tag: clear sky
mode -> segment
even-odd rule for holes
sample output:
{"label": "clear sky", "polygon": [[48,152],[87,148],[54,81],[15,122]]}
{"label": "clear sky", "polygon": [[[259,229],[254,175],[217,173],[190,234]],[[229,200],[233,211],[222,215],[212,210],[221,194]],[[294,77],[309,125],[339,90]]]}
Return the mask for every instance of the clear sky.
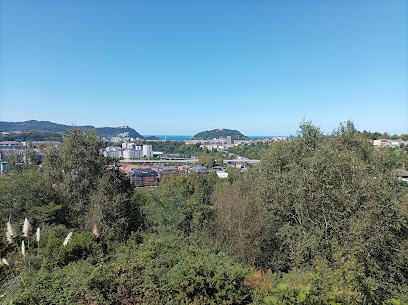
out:
{"label": "clear sky", "polygon": [[37,0],[0,0],[0,121],[46,120],[66,124],[104,126],[129,125],[142,134],[194,134],[200,131],[221,128],[237,129],[247,135],[293,135],[304,117],[328,133],[346,120],[352,120],[358,129],[394,133],[408,133],[408,1],[361,1],[357,0],[319,1],[215,1],[203,0],[167,1]]}

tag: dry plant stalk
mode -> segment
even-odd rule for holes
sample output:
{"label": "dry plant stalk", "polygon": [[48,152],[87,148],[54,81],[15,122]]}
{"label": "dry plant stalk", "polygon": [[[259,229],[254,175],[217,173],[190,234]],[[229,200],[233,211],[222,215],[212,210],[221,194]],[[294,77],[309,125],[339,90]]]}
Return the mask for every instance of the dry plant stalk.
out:
{"label": "dry plant stalk", "polygon": [[24,257],[26,253],[25,252],[25,248],[24,239],[22,242],[21,252],[22,250],[22,254]]}
{"label": "dry plant stalk", "polygon": [[40,237],[41,231],[40,233],[40,229],[38,226],[36,233],[36,241],[39,242],[40,241]]}
{"label": "dry plant stalk", "polygon": [[93,224],[93,228],[92,233],[97,237],[99,237],[100,236],[98,227],[95,221]]}

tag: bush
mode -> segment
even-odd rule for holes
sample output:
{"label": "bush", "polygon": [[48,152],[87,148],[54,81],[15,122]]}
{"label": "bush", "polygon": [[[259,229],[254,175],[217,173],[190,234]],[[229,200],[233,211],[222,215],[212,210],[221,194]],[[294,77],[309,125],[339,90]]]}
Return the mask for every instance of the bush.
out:
{"label": "bush", "polygon": [[191,303],[198,304],[242,304],[249,300],[248,290],[244,285],[244,281],[248,271],[239,265],[233,263],[231,259],[224,254],[212,254],[208,250],[196,248],[193,252],[186,255],[170,270],[167,276],[168,286],[174,295],[174,300],[178,303],[187,304]]}

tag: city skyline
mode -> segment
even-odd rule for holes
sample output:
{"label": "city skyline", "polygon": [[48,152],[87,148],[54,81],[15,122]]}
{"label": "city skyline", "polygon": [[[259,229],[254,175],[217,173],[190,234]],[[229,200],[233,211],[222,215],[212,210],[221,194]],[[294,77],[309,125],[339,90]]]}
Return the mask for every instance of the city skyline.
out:
{"label": "city skyline", "polygon": [[199,131],[224,128],[236,129],[247,135],[293,135],[303,119],[310,120],[328,134],[341,123],[350,119],[357,129],[401,134],[407,132],[408,120],[408,46],[408,4],[404,1],[320,1],[262,2],[202,1],[192,2],[94,1],[4,1],[0,1],[0,66],[0,121],[44,120],[69,125],[92,125],[96,127],[129,125],[143,135],[189,135]]}

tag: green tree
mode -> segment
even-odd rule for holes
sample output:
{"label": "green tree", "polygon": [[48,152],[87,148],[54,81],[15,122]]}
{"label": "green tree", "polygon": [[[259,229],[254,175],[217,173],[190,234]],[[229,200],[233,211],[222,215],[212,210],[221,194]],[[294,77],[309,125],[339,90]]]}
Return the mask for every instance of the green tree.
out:
{"label": "green tree", "polygon": [[399,138],[403,140],[404,141],[408,141],[408,134],[401,134]]}
{"label": "green tree", "polygon": [[[259,249],[267,260],[257,262],[274,270],[287,271],[291,269],[309,266],[317,259],[323,259],[331,263],[336,252],[340,251],[342,257],[356,257],[357,263],[363,267],[364,276],[375,279],[377,293],[383,297],[391,296],[393,292],[399,289],[398,285],[406,286],[408,275],[408,256],[406,251],[408,240],[408,197],[405,190],[398,182],[388,156],[381,151],[376,151],[356,130],[351,122],[344,123],[330,136],[323,136],[321,131],[309,122],[303,122],[295,139],[289,142],[277,143],[271,147],[260,165],[254,169],[254,175],[246,175],[242,180],[251,179],[254,190],[251,196],[229,201],[231,211],[239,210],[243,206],[253,206],[256,202],[266,209],[258,212],[267,219],[268,226]],[[230,232],[228,218],[230,214],[226,213],[217,223],[220,237]],[[233,190],[226,194],[219,192],[216,202],[226,201],[223,197],[238,193],[243,186],[236,181],[232,186]],[[246,239],[256,239],[249,234]],[[234,256],[234,251],[227,251]]]}
{"label": "green tree", "polygon": [[254,177],[251,172],[245,179],[237,179],[232,185],[227,182],[217,185],[213,196],[214,212],[213,216],[206,227],[205,238],[212,244],[220,250],[228,253],[238,261],[251,266],[258,264],[263,260],[261,247],[263,242],[268,225],[267,211],[263,205],[256,201],[256,187],[253,185]]}
{"label": "green tree", "polygon": [[61,145],[48,148],[45,154],[42,169],[44,187],[50,201],[54,201],[63,207],[61,216],[67,226],[75,227],[83,230],[92,231],[95,222],[103,236],[115,239],[122,239],[127,233],[130,220],[127,212],[130,208],[132,188],[128,178],[115,169],[114,164],[108,164],[108,160],[100,155],[101,142],[95,130],[82,131],[78,129],[71,129]]}
{"label": "green tree", "polygon": [[199,161],[200,165],[204,166],[208,168],[212,168],[214,164],[214,157],[206,155],[200,155],[199,157]]}

